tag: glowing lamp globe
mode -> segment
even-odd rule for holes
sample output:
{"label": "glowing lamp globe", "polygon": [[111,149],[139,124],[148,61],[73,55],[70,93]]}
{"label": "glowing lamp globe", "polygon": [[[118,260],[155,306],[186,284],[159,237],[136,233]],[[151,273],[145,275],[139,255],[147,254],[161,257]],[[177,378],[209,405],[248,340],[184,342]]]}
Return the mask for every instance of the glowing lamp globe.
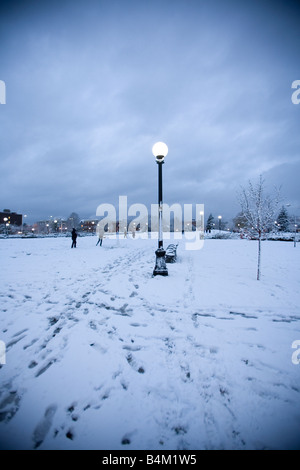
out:
{"label": "glowing lamp globe", "polygon": [[158,142],[154,144],[152,148],[152,152],[155,157],[157,162],[162,162],[167,154],[168,152],[168,148],[166,144],[162,142]]}

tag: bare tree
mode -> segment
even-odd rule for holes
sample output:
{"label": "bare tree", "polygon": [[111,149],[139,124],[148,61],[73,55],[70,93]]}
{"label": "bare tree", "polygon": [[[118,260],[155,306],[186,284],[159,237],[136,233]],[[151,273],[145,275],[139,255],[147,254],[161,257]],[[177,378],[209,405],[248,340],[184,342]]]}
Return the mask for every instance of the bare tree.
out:
{"label": "bare tree", "polygon": [[261,275],[261,242],[263,235],[269,231],[274,226],[275,216],[279,202],[279,193],[278,189],[274,195],[266,195],[264,189],[264,180],[260,174],[259,181],[255,185],[249,181],[247,188],[242,188],[238,198],[240,203],[243,215],[247,223],[247,227],[250,233],[258,239],[258,253],[257,276],[257,280],[259,280]]}

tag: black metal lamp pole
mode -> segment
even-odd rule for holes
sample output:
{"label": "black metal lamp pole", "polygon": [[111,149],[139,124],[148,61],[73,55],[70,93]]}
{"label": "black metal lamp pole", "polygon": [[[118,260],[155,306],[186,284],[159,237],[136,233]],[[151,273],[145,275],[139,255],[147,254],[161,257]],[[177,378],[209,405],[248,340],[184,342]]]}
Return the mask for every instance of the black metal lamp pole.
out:
{"label": "black metal lamp pole", "polygon": [[222,216],[218,216],[219,224],[219,231],[221,231],[221,222]]}
{"label": "black metal lamp pole", "polygon": [[157,162],[158,166],[158,205],[159,225],[159,229],[158,248],[155,253],[156,255],[156,262],[154,270],[153,275],[159,275],[168,276],[168,271],[166,265],[165,255],[166,253],[163,247],[163,239],[162,220],[163,202],[162,179],[162,166],[164,162],[164,158],[167,154],[168,150],[167,145],[161,142],[159,142],[154,145],[152,150]]}

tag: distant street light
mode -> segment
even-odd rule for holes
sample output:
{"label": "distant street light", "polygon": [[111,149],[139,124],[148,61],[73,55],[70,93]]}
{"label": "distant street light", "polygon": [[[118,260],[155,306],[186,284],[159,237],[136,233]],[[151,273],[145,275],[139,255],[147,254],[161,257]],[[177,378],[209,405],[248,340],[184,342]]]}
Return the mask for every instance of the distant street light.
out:
{"label": "distant street light", "polygon": [[219,224],[219,231],[221,231],[221,224],[222,216],[220,215],[218,216]]}
{"label": "distant street light", "polygon": [[23,218],[24,217],[25,218],[27,218],[27,216],[25,213],[24,216],[22,217],[22,233],[24,232],[24,223]]}
{"label": "distant street light", "polygon": [[[294,247],[296,247],[296,241],[297,227],[298,227],[296,223],[296,216],[294,213]],[[287,207],[291,207],[292,205],[293,204],[288,204],[290,203],[286,204]],[[299,209],[299,208],[300,207],[296,208]]]}
{"label": "distant street light", "polygon": [[156,262],[154,270],[152,275],[159,275],[168,276],[168,271],[166,266],[165,255],[166,253],[163,247],[162,219],[163,203],[162,178],[162,166],[164,162],[164,159],[168,153],[168,148],[166,144],[162,142],[157,142],[152,148],[152,152],[155,158],[158,165],[158,207],[159,225],[159,229],[158,248],[155,253],[156,253]]}
{"label": "distant street light", "polygon": [[3,218],[4,223],[5,221],[6,232],[7,237],[8,235],[8,228],[9,224],[7,223],[8,219],[6,216],[5,218]]}

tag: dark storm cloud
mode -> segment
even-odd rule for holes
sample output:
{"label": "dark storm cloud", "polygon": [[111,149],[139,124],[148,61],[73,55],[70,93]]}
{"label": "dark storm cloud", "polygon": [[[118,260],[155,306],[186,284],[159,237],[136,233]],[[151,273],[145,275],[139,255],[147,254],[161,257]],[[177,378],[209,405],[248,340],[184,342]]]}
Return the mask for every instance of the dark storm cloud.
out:
{"label": "dark storm cloud", "polygon": [[[46,218],[51,214],[69,215],[74,209],[83,217],[95,214],[97,206],[103,202],[117,203],[119,195],[127,195],[129,203],[155,203],[157,171],[151,148],[155,141],[162,140],[168,144],[169,151],[164,168],[164,193],[166,202],[204,202],[206,211],[225,214],[227,218],[236,214],[235,188],[262,173],[280,186],[283,174],[286,181],[293,181],[295,168],[299,163],[299,133],[300,107],[291,102],[292,82],[300,78],[297,57],[299,46],[298,28],[299,12],[294,2],[271,2],[129,1],[54,2],[3,2],[0,23],[1,57],[0,78],[6,82],[8,103],[0,106],[1,206],[31,214],[33,219]],[[292,199],[299,201],[294,190]]]}

